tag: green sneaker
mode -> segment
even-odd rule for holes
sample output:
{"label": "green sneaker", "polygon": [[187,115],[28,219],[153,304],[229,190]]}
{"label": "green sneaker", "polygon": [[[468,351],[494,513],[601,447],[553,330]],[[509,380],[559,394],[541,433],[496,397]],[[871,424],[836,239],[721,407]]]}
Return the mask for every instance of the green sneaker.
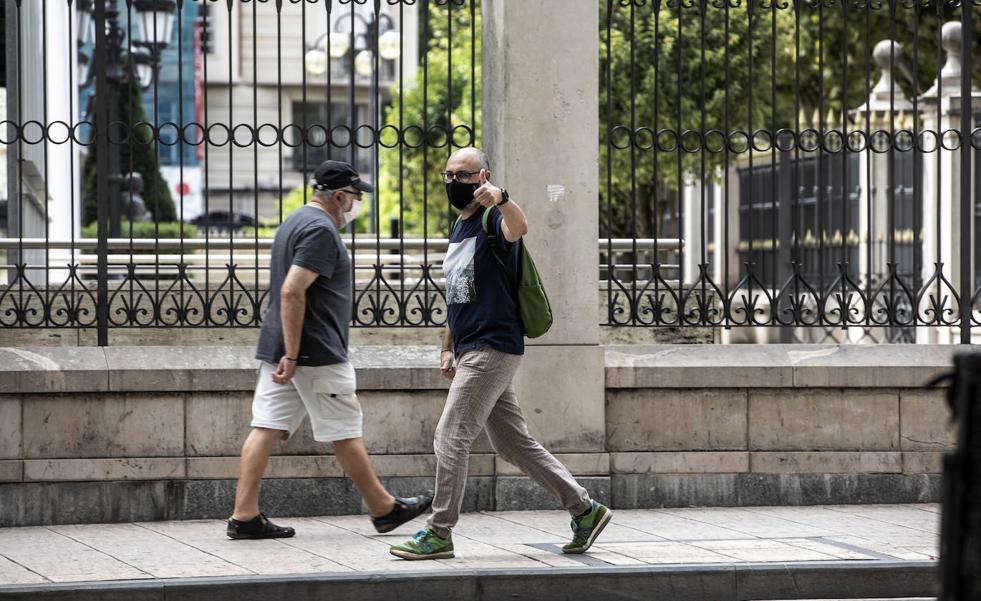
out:
{"label": "green sneaker", "polygon": [[580,554],[586,552],[611,519],[613,513],[603,505],[593,501],[591,511],[583,517],[573,518],[571,525],[573,533],[573,538],[571,542],[563,547],[563,553],[570,554]]}
{"label": "green sneaker", "polygon": [[452,539],[443,539],[428,528],[424,528],[403,544],[390,546],[390,553],[398,557],[409,560],[437,559],[454,558]]}

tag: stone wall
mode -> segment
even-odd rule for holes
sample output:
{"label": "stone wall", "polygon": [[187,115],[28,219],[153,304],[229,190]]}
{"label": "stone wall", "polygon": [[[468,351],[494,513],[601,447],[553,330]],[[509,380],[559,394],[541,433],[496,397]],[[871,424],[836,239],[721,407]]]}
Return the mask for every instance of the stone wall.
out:
{"label": "stone wall", "polygon": [[[662,345],[605,347],[605,404],[585,407],[575,391],[592,398],[592,383],[549,379],[547,365],[574,360],[570,357],[533,357],[517,379],[518,392],[533,431],[599,499],[621,508],[702,505],[746,505],[937,501],[941,453],[953,443],[942,391],[922,388],[932,376],[947,369],[958,347],[898,346],[867,347]],[[230,510],[239,451],[248,427],[256,364],[248,347],[148,348],[68,348],[0,349],[0,526],[58,523],[225,517]],[[432,487],[435,464],[431,443],[448,384],[436,371],[437,348],[419,347],[360,347],[353,352],[365,418],[365,441],[380,476],[394,492],[406,494]],[[272,457],[263,492],[264,505],[271,515],[309,515],[360,512],[360,499],[324,445],[314,442],[307,424]],[[474,447],[466,510],[554,507],[548,495],[495,455],[483,435]],[[541,394],[544,389],[565,390],[561,395]]]}

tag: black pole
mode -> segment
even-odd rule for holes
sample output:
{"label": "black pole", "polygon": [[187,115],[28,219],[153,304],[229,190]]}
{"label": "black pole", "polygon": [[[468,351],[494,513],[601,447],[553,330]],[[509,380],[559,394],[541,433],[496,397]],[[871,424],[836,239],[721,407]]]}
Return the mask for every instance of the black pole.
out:
{"label": "black pole", "polygon": [[973,256],[972,233],[973,220],[972,203],[971,159],[972,101],[971,79],[973,66],[971,53],[973,38],[971,12],[975,3],[964,0],[961,4],[961,55],[962,71],[961,75],[960,178],[960,292],[960,343],[971,344],[972,295],[972,260]]}
{"label": "black pole", "polygon": [[[793,195],[792,171],[796,168],[796,163],[792,161],[792,151],[781,150],[778,156],[776,182],[777,197],[775,198],[777,218],[777,239],[779,247],[773,249],[776,257],[774,276],[775,288],[779,293],[780,287],[790,279],[793,273],[792,254],[793,221],[791,208]],[[776,303],[775,309],[778,313],[774,318],[774,323],[780,323],[780,314],[785,310],[796,319],[800,316],[794,314],[793,304],[784,297],[784,301]],[[793,343],[794,325],[779,327],[779,339],[781,343]],[[779,138],[774,138],[774,144],[779,146]],[[789,290],[794,293],[793,286]]]}
{"label": "black pole", "polygon": [[[119,119],[119,97],[122,90],[127,89],[122,55],[123,47],[123,32],[118,22],[120,12],[116,0],[106,0],[107,35],[105,47],[107,96],[103,98],[108,109],[108,120],[106,124],[106,140],[108,147],[108,165],[109,235],[112,239],[121,237],[121,219],[122,207],[120,190],[121,178],[120,170],[121,160],[121,145],[113,143],[109,134],[111,128]],[[134,102],[133,98],[128,98],[127,102]]]}
{"label": "black pole", "polygon": [[93,66],[95,70],[96,122],[95,138],[97,151],[96,166],[97,194],[96,193],[98,242],[97,251],[98,260],[97,289],[97,342],[100,347],[108,346],[108,221],[109,217],[107,204],[105,200],[109,194],[109,163],[108,122],[110,118],[110,110],[106,101],[109,96],[107,71],[106,10],[106,4],[101,0],[94,3],[93,17],[95,32],[95,47],[93,53]]}

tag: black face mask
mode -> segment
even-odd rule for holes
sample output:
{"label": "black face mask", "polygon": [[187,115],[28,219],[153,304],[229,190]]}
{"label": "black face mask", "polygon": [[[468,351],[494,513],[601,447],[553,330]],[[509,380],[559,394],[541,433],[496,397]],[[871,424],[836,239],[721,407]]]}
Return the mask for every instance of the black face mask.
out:
{"label": "black face mask", "polygon": [[462,211],[472,202],[474,193],[478,189],[479,184],[472,184],[462,183],[455,180],[446,184],[446,190],[449,201],[456,209]]}

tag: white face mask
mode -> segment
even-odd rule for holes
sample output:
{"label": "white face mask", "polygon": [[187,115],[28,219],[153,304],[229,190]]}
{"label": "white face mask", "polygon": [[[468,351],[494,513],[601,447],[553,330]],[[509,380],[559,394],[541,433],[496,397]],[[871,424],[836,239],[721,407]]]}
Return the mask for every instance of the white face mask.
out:
{"label": "white face mask", "polygon": [[348,211],[343,213],[343,220],[342,227],[352,222],[358,215],[362,207],[362,200],[355,200],[352,204],[352,208]]}

